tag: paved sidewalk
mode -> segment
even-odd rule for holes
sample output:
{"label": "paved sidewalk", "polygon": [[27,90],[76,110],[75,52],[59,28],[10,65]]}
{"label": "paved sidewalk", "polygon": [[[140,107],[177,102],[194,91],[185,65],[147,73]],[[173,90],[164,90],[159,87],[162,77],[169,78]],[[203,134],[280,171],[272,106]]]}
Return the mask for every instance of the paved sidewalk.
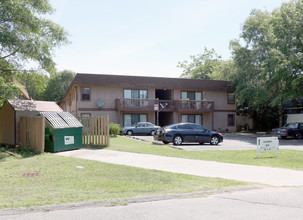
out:
{"label": "paved sidewalk", "polygon": [[275,186],[303,186],[303,171],[298,171],[287,169],[255,166],[234,164],[208,161],[188,159],[160,156],[134,153],[107,150],[83,149],[78,150],[57,153],[57,155],[86,159],[115,164],[117,164],[135,167],[165,171],[174,173],[178,173],[208,177],[216,177],[242,181],[253,182]]}

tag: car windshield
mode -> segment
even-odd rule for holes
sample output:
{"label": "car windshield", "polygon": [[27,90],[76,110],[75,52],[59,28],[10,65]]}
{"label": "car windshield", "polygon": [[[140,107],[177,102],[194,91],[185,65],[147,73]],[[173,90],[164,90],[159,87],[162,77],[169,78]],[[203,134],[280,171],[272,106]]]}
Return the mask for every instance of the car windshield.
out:
{"label": "car windshield", "polygon": [[298,127],[298,123],[289,123],[291,124],[287,124],[283,127],[286,128],[297,128]]}

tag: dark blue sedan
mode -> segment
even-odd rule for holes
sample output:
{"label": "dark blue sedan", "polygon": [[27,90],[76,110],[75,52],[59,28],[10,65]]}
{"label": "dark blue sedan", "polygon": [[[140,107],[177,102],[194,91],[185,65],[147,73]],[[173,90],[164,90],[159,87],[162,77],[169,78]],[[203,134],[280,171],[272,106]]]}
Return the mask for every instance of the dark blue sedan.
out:
{"label": "dark blue sedan", "polygon": [[208,143],[212,145],[216,145],[221,142],[223,142],[223,138],[221,134],[220,133],[208,130],[202,126],[192,123],[177,123],[179,124],[175,124],[171,125],[158,129],[154,137],[154,139],[158,141],[162,141],[165,145],[171,142],[175,145],[180,145],[184,142],[197,142],[201,144]]}

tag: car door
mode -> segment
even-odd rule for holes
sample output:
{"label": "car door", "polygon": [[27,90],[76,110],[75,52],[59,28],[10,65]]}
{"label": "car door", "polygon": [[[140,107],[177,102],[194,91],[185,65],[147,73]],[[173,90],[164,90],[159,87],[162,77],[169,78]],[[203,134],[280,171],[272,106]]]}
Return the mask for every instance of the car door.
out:
{"label": "car door", "polygon": [[141,134],[145,132],[145,124],[141,123],[137,124],[135,131],[136,129],[136,132],[134,133]]}
{"label": "car door", "polygon": [[154,125],[150,123],[146,123],[146,127],[145,132],[146,134],[150,134],[152,130],[156,130],[154,127]]}
{"label": "car door", "polygon": [[196,135],[194,130],[192,126],[193,125],[187,124],[183,124],[178,126],[180,134],[183,136],[183,142],[196,142]]}
{"label": "car door", "polygon": [[209,142],[210,140],[210,136],[206,129],[203,127],[199,125],[193,125],[195,133],[196,138],[195,136],[197,142],[202,143]]}

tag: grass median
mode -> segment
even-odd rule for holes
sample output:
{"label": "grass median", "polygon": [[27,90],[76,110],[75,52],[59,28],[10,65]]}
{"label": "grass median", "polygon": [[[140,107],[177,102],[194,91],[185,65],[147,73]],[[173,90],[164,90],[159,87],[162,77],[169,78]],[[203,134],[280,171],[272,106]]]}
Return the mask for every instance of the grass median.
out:
{"label": "grass median", "polygon": [[50,153],[39,154],[16,152],[14,157],[0,150],[0,209],[11,208],[41,206],[46,205],[111,200],[116,201],[120,199],[134,198],[193,192],[197,192],[221,189],[233,189],[249,184],[238,181],[234,181],[217,178],[207,178],[157,171],[103,163],[99,162],[58,156]]}
{"label": "grass median", "polygon": [[241,164],[284,168],[300,170],[303,170],[303,151],[287,150],[279,150],[277,158],[274,151],[262,152],[259,153],[259,158],[256,158],[257,150],[229,150],[231,151],[223,150],[214,150],[192,151],[188,151],[172,148],[171,145],[156,145],[149,142],[144,142],[132,139],[122,136],[112,137],[110,140],[110,146],[105,149],[132,152],[165,156],[174,157],[193,159],[215,161],[220,162]]}

